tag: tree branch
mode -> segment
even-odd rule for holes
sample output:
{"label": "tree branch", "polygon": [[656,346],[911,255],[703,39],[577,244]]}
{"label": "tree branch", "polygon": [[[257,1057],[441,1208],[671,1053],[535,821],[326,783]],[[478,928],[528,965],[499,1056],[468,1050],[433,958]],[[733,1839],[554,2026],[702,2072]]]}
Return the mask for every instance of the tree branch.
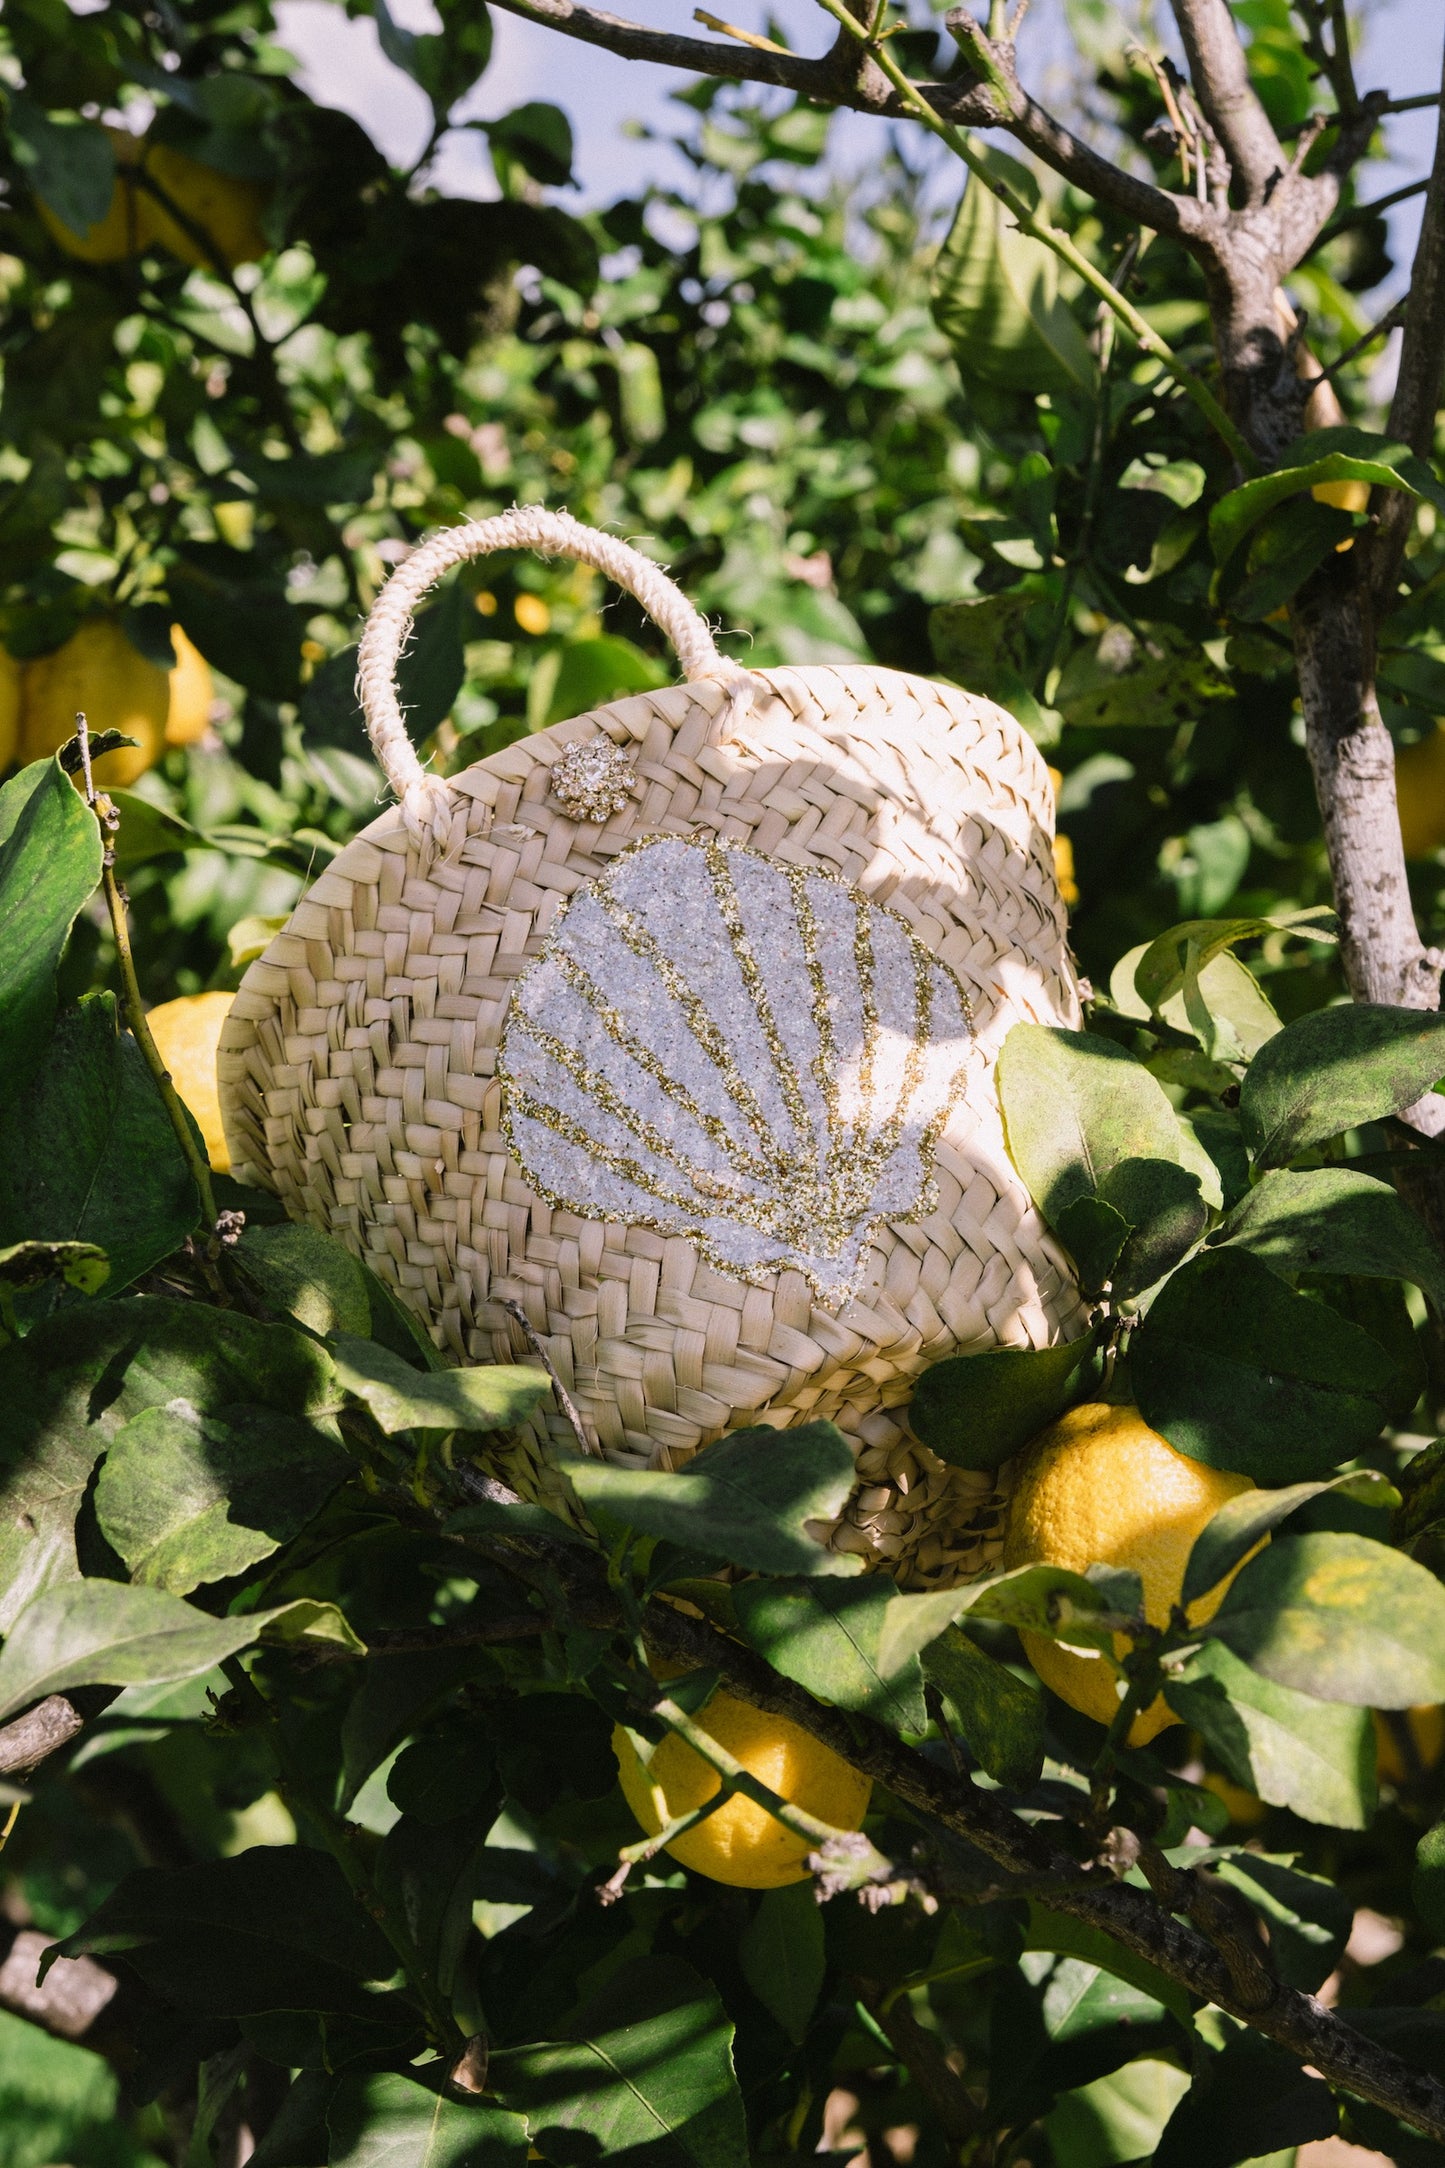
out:
{"label": "tree branch", "polygon": [[[1442,106],[1404,320],[1398,377],[1389,417],[1389,435],[1406,442],[1423,458],[1432,453],[1445,364],[1445,110]],[[1399,570],[1414,517],[1413,501],[1402,492],[1389,492],[1381,507],[1372,565],[1372,586],[1377,610],[1382,614],[1393,602]]]}
{"label": "tree branch", "polygon": [[75,1737],[83,1729],[84,1719],[70,1701],[59,1695],[52,1695],[24,1714],[0,1728],[0,1776],[26,1774]]}
{"label": "tree branch", "polygon": [[1245,188],[1250,206],[1266,202],[1272,186],[1287,168],[1283,149],[1250,82],[1243,46],[1226,0],[1172,0],[1173,11],[1186,52],[1196,99],[1219,138],[1235,172]]}

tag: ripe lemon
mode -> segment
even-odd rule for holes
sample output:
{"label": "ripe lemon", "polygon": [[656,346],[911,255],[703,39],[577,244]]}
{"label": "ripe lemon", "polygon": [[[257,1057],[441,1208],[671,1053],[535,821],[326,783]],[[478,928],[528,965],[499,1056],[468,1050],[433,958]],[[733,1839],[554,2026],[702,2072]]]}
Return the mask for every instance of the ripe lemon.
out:
{"label": "ripe lemon", "polygon": [[178,1093],[201,1130],[210,1164],[219,1173],[229,1172],[230,1158],[221,1117],[217,1072],[217,1048],[221,1030],[234,998],[230,992],[216,991],[176,998],[148,1012],[147,1022]]}
{"label": "ripe lemon", "polygon": [[125,788],[152,764],[163,749],[171,692],[168,673],[139,653],[113,619],[96,617],[86,620],[62,647],[25,665],[22,685],[20,755],[26,763],[50,756],[75,733],[76,710],[84,711],[92,735],[113,728],[137,739],[137,745],[107,754],[94,764],[97,782]]}
{"label": "ripe lemon", "polygon": [[141,184],[136,191],[141,246],[154,243],[190,266],[213,268],[215,256],[227,267],[260,259],[269,246],[260,221],[266,194],[256,183],[225,174],[166,144],[150,144],[145,152],[144,171],[189,223],[203,230],[212,245],[208,250],[150,189]]}
{"label": "ripe lemon", "polygon": [[6,650],[0,647],[0,774],[9,768],[16,759],[19,747],[23,666]]}
{"label": "ripe lemon", "polygon": [[1445,841],[1445,721],[1438,721],[1433,730],[1416,742],[1397,749],[1395,759],[1396,792],[1402,838],[1406,859],[1422,859],[1431,856]]}
{"label": "ripe lemon", "polygon": [[178,624],[170,628],[176,662],[169,674],[169,701],[164,735],[167,746],[185,746],[200,740],[208,728],[214,689],[210,666]]}
{"label": "ripe lemon", "polygon": [[[715,1693],[696,1721],[756,1778],[784,1799],[844,1830],[860,1829],[871,1793],[871,1781],[787,1718],[762,1712],[723,1691]],[[665,1849],[685,1867],[720,1882],[746,1888],[773,1888],[805,1880],[805,1858],[815,1847],[746,1798],[736,1796]],[[701,1805],[720,1789],[720,1778],[684,1740],[669,1735],[644,1769],[624,1729],[614,1729],[613,1742],[623,1795],[646,1834],[655,1836],[664,1825],[657,1795],[670,1821]]]}
{"label": "ripe lemon", "polygon": [[[212,267],[217,256],[226,267],[261,258],[269,246],[260,221],[266,194],[256,183],[225,174],[166,144],[147,142],[122,129],[107,129],[118,167],[110,203],[101,221],[82,232],[67,225],[39,198],[36,209],[53,239],[70,256],[94,264],[114,263],[134,256],[148,246],[159,246],[187,265]],[[148,176],[181,215],[180,219],[138,175]],[[181,219],[204,230],[213,247],[206,249]]]}
{"label": "ripe lemon", "polygon": [[[1179,1599],[1190,1548],[1205,1524],[1228,1499],[1255,1487],[1250,1479],[1185,1458],[1149,1429],[1136,1408],[1095,1403],[1071,1409],[1024,1449],[1011,1502],[1003,1562],[1006,1569],[1044,1561],[1082,1571],[1095,1562],[1134,1570],[1142,1576],[1145,1618],[1162,1626]],[[1117,1710],[1115,1675],[1102,1656],[1067,1649],[1047,1637],[1024,1632],[1025,1649],[1038,1675],[1069,1705],[1107,1725]],[[1178,1720],[1159,1696],[1131,1725],[1128,1744],[1142,1745]],[[1207,1620],[1221,1602],[1227,1582],[1190,1607],[1191,1623]]]}
{"label": "ripe lemon", "polygon": [[[1053,844],[1053,860],[1057,884],[1063,903],[1070,909],[1079,902],[1072,841],[1067,835],[1056,835]],[[1056,801],[1063,784],[1062,772],[1051,766],[1048,770]]]}

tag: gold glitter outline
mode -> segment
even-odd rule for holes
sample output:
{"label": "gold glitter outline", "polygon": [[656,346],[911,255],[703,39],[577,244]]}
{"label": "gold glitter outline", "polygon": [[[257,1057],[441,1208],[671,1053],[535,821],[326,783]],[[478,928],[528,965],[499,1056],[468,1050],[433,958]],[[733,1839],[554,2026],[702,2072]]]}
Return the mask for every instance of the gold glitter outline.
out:
{"label": "gold glitter outline", "polygon": [[[977,1035],[969,996],[949,966],[923,944],[902,915],[829,868],[811,863],[801,868],[746,845],[711,835],[676,836],[654,833],[634,839],[581,894],[591,895],[621,938],[656,969],[678,1001],[698,1043],[719,1068],[736,1103],[741,1089],[764,1117],[750,1088],[732,1063],[720,1031],[649,928],[611,894],[608,886],[626,860],[663,844],[703,854],[723,921],[749,993],[762,979],[742,922],[737,896],[723,853],[748,857],[782,876],[795,900],[798,883],[816,878],[844,891],[855,913],[855,954],[861,965],[866,951],[867,973],[859,969],[864,1017],[864,1056],[860,1064],[860,1086],[866,1062],[869,1100],[861,1100],[858,1120],[852,1126],[850,1159],[858,1153],[857,1129],[865,1121],[872,1088],[871,1048],[879,1028],[874,985],[876,961],[867,917],[876,911],[899,926],[913,960],[915,977],[915,1031],[904,1063],[904,1085],[880,1138],[888,1138],[888,1150],[864,1149],[871,1168],[835,1168],[834,1153],[828,1153],[833,1216],[842,1219],[835,1183],[852,1173],[875,1181],[897,1146],[908,1104],[920,1086],[932,1026],[933,992],[930,973],[936,968],[954,987],[971,1044]],[[599,1147],[597,1141],[561,1109],[546,1109],[508,1075],[505,1065],[507,1044],[514,1021],[542,1045],[536,1024],[522,1005],[522,990],[546,962],[556,962],[567,976],[560,936],[575,896],[554,919],[541,953],[514,985],[499,1042],[496,1073],[502,1092],[501,1129],[521,1177],[547,1205],[597,1223],[645,1226],[668,1237],[680,1236],[693,1242],[713,1269],[744,1284],[767,1286],[785,1269],[800,1271],[821,1306],[834,1311],[858,1291],[874,1234],[880,1225],[911,1225],[937,1209],[937,1185],[932,1169],[933,1152],[969,1082],[970,1054],[961,1058],[941,1106],[920,1135],[917,1150],[923,1179],[917,1201],[906,1211],[851,1212],[832,1253],[841,1258],[857,1243],[855,1266],[840,1289],[835,1277],[825,1282],[804,1256],[794,1254],[752,1269],[721,1253],[705,1229],[666,1222],[634,1209],[609,1209],[555,1192],[530,1171],[518,1147],[512,1113],[536,1120],[639,1189],[687,1216],[696,1215],[699,1206],[670,1192],[637,1163]],[[784,1198],[774,1196],[765,1222],[754,1221],[751,1213],[725,1210],[726,1205],[754,1202],[721,1195],[718,1216],[749,1226],[781,1246],[786,1236],[778,1224],[779,1208],[801,1228],[818,1229],[816,1146],[809,1171],[814,1175],[809,1202],[813,1208],[787,1214]],[[780,1040],[765,987],[760,1000],[753,995],[759,1023],[782,1080],[792,1069],[792,1058]],[[688,1170],[695,1193],[719,1179],[706,1170]],[[794,901],[795,926],[806,957],[806,939]],[[831,1134],[842,1128],[825,1098]],[[807,1106],[798,1095],[805,1123]],[[860,948],[859,930],[868,936]]]}

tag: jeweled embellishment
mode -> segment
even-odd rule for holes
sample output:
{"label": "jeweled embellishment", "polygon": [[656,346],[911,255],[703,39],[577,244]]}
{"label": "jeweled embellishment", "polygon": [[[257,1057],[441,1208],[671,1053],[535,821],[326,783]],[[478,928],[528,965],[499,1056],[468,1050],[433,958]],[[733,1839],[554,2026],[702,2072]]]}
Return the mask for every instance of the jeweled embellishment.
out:
{"label": "jeweled embellishment", "polygon": [[593,739],[567,747],[551,767],[550,793],[569,817],[600,825],[625,808],[637,785],[636,769],[624,753],[602,734]]}
{"label": "jeweled embellishment", "polygon": [[507,1141],[529,1180],[550,1203],[595,1219],[622,1221],[692,1238],[717,1270],[754,1282],[785,1266],[803,1271],[819,1300],[834,1307],[858,1289],[876,1227],[923,1217],[936,1206],[932,1153],[967,1080],[973,1026],[963,988],[899,917],[838,876],[709,838],[660,838],[635,843],[560,913],[544,950],[513,989],[499,1054]]}

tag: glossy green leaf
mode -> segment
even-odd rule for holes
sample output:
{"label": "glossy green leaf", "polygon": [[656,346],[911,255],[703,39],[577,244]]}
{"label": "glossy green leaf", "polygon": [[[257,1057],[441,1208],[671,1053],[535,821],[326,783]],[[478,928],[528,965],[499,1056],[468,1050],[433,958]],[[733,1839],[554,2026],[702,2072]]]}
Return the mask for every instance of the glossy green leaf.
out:
{"label": "glossy green leaf", "polygon": [[942,1459],[957,1467],[996,1469],[1059,1414],[1066,1403],[1071,1379],[1094,1343],[1087,1338],[1042,1349],[993,1349],[948,1358],[929,1367],[918,1379],[908,1418],[915,1435]]}
{"label": "glossy green leaf", "polygon": [[491,2083],[504,2104],[525,2114],[530,2135],[545,2159],[562,2168],[588,2168],[599,2160],[659,2168],[742,2168],[748,2158],[743,2105],[732,2063],[732,2027],[714,1988],[675,1956],[659,1956],[627,1964],[573,2018],[563,2039],[501,2051],[491,2058]]}
{"label": "glossy green leaf", "polygon": [[291,1317],[318,1336],[370,1337],[372,1304],[367,1271],[336,1238],[306,1224],[287,1223],[282,1225],[246,1227],[234,1252],[235,1264],[275,1311]]}
{"label": "glossy green leaf", "polygon": [[1357,1535],[1318,1532],[1277,1539],[1246,1564],[1229,1589],[1209,1630],[1265,1677],[1321,1700],[1362,1707],[1405,1708],[1445,1700],[1445,1588],[1418,1563],[1387,1546]]}
{"label": "glossy green leaf", "polygon": [[108,1290],[113,1295],[178,1248],[195,1229],[200,1217],[199,1194],[164,1104],[135,1039],[120,1029],[114,996],[99,991],[60,1015],[40,1069],[7,1119],[7,1148],[0,1160],[0,1240],[11,1242],[28,1237],[95,1244],[109,1259]]}
{"label": "glossy green leaf", "polygon": [[528,2140],[526,2120],[489,2102],[449,2099],[407,2075],[388,2072],[345,2073],[326,2110],[330,2137],[329,2168],[507,2168],[508,2163],[520,2168],[527,2158]]}
{"label": "glossy green leaf", "polygon": [[161,1590],[100,1580],[76,1581],[54,1587],[37,1596],[16,1618],[0,1652],[0,1721],[50,1694],[85,1685],[124,1685],[158,1683],[198,1676],[255,1641],[276,1613],[260,1612],[218,1619]]}
{"label": "glossy green leaf", "polygon": [[[55,759],[26,766],[0,789],[0,1101],[16,1101],[44,1060],[56,1008],[55,972],[74,921],[100,880],[102,849],[99,825]],[[38,1230],[25,1228],[18,1235],[30,1236]]]}
{"label": "glossy green leaf", "polygon": [[802,2042],[823,1985],[826,1966],[823,1914],[810,1881],[764,1892],[739,1940],[738,1953],[741,1968],[750,1988],[792,2041]]}
{"label": "glossy green leaf", "polygon": [[1438,1308],[1445,1309],[1445,1257],[1418,1217],[1388,1184],[1343,1166],[1298,1173],[1275,1169],[1263,1177],[1210,1239],[1212,1245],[1239,1247],[1288,1272],[1337,1273],[1408,1281],[1421,1288]]}
{"label": "glossy green leaf", "polygon": [[1191,1258],[1166,1282],[1131,1344],[1130,1377],[1144,1419],[1181,1453],[1269,1484],[1321,1477],[1376,1438],[1395,1406],[1395,1365],[1377,1340],[1321,1303],[1292,1292],[1268,1267],[1243,1250],[1221,1249]]}
{"label": "glossy green leaf", "polygon": [[1211,1518],[1192,1545],[1180,1599],[1188,1608],[1215,1587],[1262,1539],[1309,1500],[1333,1491],[1362,1503],[1390,1508],[1399,1503],[1399,1493],[1383,1475],[1368,1468],[1321,1481],[1305,1482],[1274,1490],[1251,1490],[1228,1500]]}
{"label": "glossy green leaf", "polygon": [[201,1584],[231,1577],[267,1557],[304,1527],[353,1468],[347,1451],[307,1423],[272,1411],[245,1406],[229,1409],[223,1417],[200,1417],[181,1403],[145,1409],[122,1428],[108,1450],[95,1489],[95,1508],[102,1531],[137,1581],[183,1596]]}
{"label": "glossy green leaf", "polygon": [[[1183,991],[1185,967],[1180,965],[1176,989],[1157,1004],[1157,1016],[1175,1030],[1211,1044],[1213,1058],[1223,1061],[1247,1060],[1282,1027],[1280,1018],[1252,973],[1225,947],[1199,965],[1196,945],[1195,976],[1197,995],[1213,1024],[1207,1035],[1187,1009]],[[1125,954],[1110,975],[1110,999],[1121,1012],[1147,1022],[1156,1012],[1135,986],[1135,975],[1158,944],[1141,944]],[[1167,959],[1156,978],[1164,978],[1170,970]]]}
{"label": "glossy green leaf", "polygon": [[[1022,392],[1092,389],[1098,371],[1083,332],[1058,290],[1058,258],[1041,243],[1023,234],[987,186],[975,177],[967,181],[962,202],[935,266],[932,284],[932,310],[964,377]],[[989,170],[1037,206],[1038,184],[1026,167],[990,145],[981,151]]]}
{"label": "glossy green leaf", "polygon": [[1044,2123],[1055,2158],[1068,2162],[1070,2168],[1118,2168],[1118,2164],[1149,2160],[1177,2103],[1188,2089],[1189,2077],[1174,2064],[1154,2057],[1142,2057],[1084,2086],[1062,2093]]}
{"label": "glossy green leaf", "polygon": [[1109,1271],[1109,1282],[1115,1301],[1140,1294],[1176,1266],[1203,1236],[1209,1216],[1198,1173],[1169,1159],[1133,1158],[1122,1161],[1106,1175],[1097,1201],[1118,1213],[1129,1231]]}
{"label": "glossy green leaf", "polygon": [[[1001,1572],[953,1592],[955,1618],[964,1614],[1055,1638],[1075,1646],[1113,1650],[1113,1628],[1098,1623],[1098,1615],[1112,1608],[1109,1596],[1096,1581],[1070,1569],[1044,1562]],[[927,1596],[899,1600],[917,1605],[940,1603],[941,1597]]]}
{"label": "glossy green leaf", "polygon": [[1258,1167],[1278,1167],[1313,1146],[1361,1124],[1403,1111],[1445,1077],[1445,1017],[1429,1012],[1367,1004],[1348,1004],[1309,1012],[1277,1035],[1257,1054],[1241,1087],[1240,1114],[1245,1140]]}
{"label": "glossy green leaf", "polygon": [[[734,1592],[737,1615],[744,1638],[779,1672],[835,1706],[865,1712],[900,1730],[921,1733],[927,1724],[917,1652],[906,1647],[884,1654],[880,1648],[889,1624],[890,1605],[911,1601],[898,1596],[891,1583],[876,1576],[857,1581],[815,1580],[802,1583],[758,1580],[739,1583]],[[941,1631],[947,1619],[940,1617],[934,1632]]]}
{"label": "glossy green leaf", "polygon": [[1319,2077],[1308,2075],[1297,2060],[1256,2033],[1242,2029],[1233,2033],[1223,2051],[1209,2056],[1194,2083],[1176,2107],[1153,2155],[1153,2168],[1231,2168],[1277,2150],[1334,2135],[1339,2112],[1328,2086]]}
{"label": "glossy green leaf", "polygon": [[179,815],[134,791],[116,788],[106,792],[121,819],[115,841],[117,871],[123,876],[139,865],[186,851],[205,848],[207,839]]}
{"label": "glossy green leaf", "polygon": [[999,1058],[997,1075],[1010,1155],[1034,1199],[1052,1226],[1075,1200],[1097,1194],[1112,1171],[1126,1159],[1183,1160],[1181,1132],[1169,1100],[1156,1080],[1122,1048],[1098,1035],[1020,1023],[1010,1031]]}
{"label": "glossy green leaf", "polygon": [[0,1283],[13,1290],[34,1288],[55,1275],[85,1294],[96,1294],[107,1281],[110,1271],[109,1261],[101,1248],[88,1242],[27,1240],[0,1247]]}
{"label": "glossy green leaf", "polygon": [[1165,1688],[1169,1705],[1202,1736],[1230,1778],[1268,1803],[1287,1808],[1307,1820],[1342,1829],[1366,1829],[1375,1810],[1374,1740],[1368,1711],[1319,1700],[1259,1675],[1219,1641],[1209,1640],[1190,1656]]}
{"label": "glossy green leaf", "polygon": [[1028,1792],[1042,1774],[1044,1750],[1043,1698],[1037,1687],[985,1652],[957,1625],[949,1627],[922,1652],[924,1678],[944,1696],[954,1726],[987,1774],[1002,1786]]}
{"label": "glossy green leaf", "polygon": [[1287,605],[1312,572],[1354,535],[1356,515],[1298,493],[1271,509],[1249,533],[1241,561],[1237,557],[1217,575],[1212,592],[1232,617],[1247,624],[1262,622]]}
{"label": "glossy green leaf", "polygon": [[1081,1291],[1088,1300],[1095,1300],[1111,1281],[1130,1238],[1131,1224],[1121,1211],[1099,1195],[1080,1196],[1058,1213],[1056,1229],[1071,1257]]}
{"label": "glossy green leaf", "polygon": [[14,157],[35,193],[70,232],[82,236],[105,218],[116,182],[116,158],[108,135],[95,121],[51,118],[37,102],[12,86],[7,102],[8,134]]}
{"label": "glossy green leaf", "polygon": [[[1218,962],[1241,942],[1280,930],[1319,940],[1330,938],[1325,913],[1187,920],[1166,930],[1152,942],[1122,959],[1110,984],[1119,1005],[1129,1014],[1160,1014],[1180,1029],[1190,1028],[1181,995],[1192,951],[1200,988],[1207,998],[1231,982],[1223,973],[1212,975]],[[1126,997],[1132,988],[1134,1003]],[[1262,1036],[1273,1037],[1273,1029]]]}
{"label": "glossy green leaf", "polygon": [[[547,669],[548,655],[539,660],[528,695],[538,694],[531,711],[537,713],[537,727],[543,727],[637,692],[652,690],[667,682],[666,673],[653,658],[620,635],[597,635],[549,652],[555,659],[555,669]],[[628,349],[647,353],[651,359],[650,349]]]}
{"label": "glossy green leaf", "polygon": [[1423,1922],[1435,1937],[1445,1936],[1445,1817],[1434,1824],[1418,1842],[1411,1884],[1412,1901]]}
{"label": "glossy green leaf", "polygon": [[1191,2011],[1189,1996],[1184,1987],[1095,1924],[1050,1909],[1045,1903],[1030,1898],[1025,1943],[1026,1949],[1050,1951],[1073,1957],[1124,1982],[1141,1995],[1166,2009],[1188,2027]]}
{"label": "glossy green leaf", "polygon": [[481,1431],[507,1428],[525,1419],[552,1388],[545,1371],[517,1365],[490,1365],[420,1374],[399,1356],[373,1342],[340,1335],[333,1344],[336,1375],[346,1392],[363,1402],[384,1432],[391,1434],[414,1428]]}
{"label": "glossy green leaf", "polygon": [[1301,1992],[1314,1994],[1333,1971],[1350,1937],[1355,1912],[1349,1896],[1328,1879],[1301,1871],[1288,1860],[1240,1848],[1211,1861],[1211,1870],[1219,1880],[1240,1892],[1268,1927],[1272,1963],[1286,1984]]}
{"label": "glossy green leaf", "polygon": [[183,1867],[132,1871],[77,1931],[47,1954],[47,1963],[61,1957],[120,1955],[164,2001],[196,2013],[239,2016],[267,2010],[306,2008],[322,2012],[365,2011],[379,2001],[362,1983],[390,1977],[396,1957],[329,1854],[305,1847],[260,1847],[230,1858]]}
{"label": "glossy green leaf", "polygon": [[806,1524],[835,1521],[857,1479],[851,1449],[833,1424],[820,1421],[782,1432],[765,1425],[729,1434],[707,1446],[678,1472],[630,1472],[599,1461],[574,1463],[568,1470],[580,1498],[618,1523],[681,1546],[689,1552],[764,1573],[851,1576],[861,1569],[861,1559],[826,1549]]}
{"label": "glossy green leaf", "polygon": [[1407,446],[1347,424],[1308,432],[1288,448],[1271,472],[1242,483],[1220,500],[1212,510],[1209,523],[1210,541],[1216,563],[1225,563],[1250,529],[1278,504],[1323,484],[1358,481],[1423,497],[1445,511],[1445,489],[1427,463]]}
{"label": "glossy green leaf", "polygon": [[0,1436],[0,1632],[40,1587],[76,1574],[73,1525],[96,1461],[126,1422],[142,1410],[180,1400],[204,1416],[238,1405],[260,1405],[294,1418],[325,1416],[339,1407],[341,1397],[331,1360],[320,1346],[288,1326],[265,1324],[235,1310],[220,1311],[199,1303],[132,1296],[81,1306],[34,1328],[24,1340],[0,1351],[0,1402],[7,1414]]}

